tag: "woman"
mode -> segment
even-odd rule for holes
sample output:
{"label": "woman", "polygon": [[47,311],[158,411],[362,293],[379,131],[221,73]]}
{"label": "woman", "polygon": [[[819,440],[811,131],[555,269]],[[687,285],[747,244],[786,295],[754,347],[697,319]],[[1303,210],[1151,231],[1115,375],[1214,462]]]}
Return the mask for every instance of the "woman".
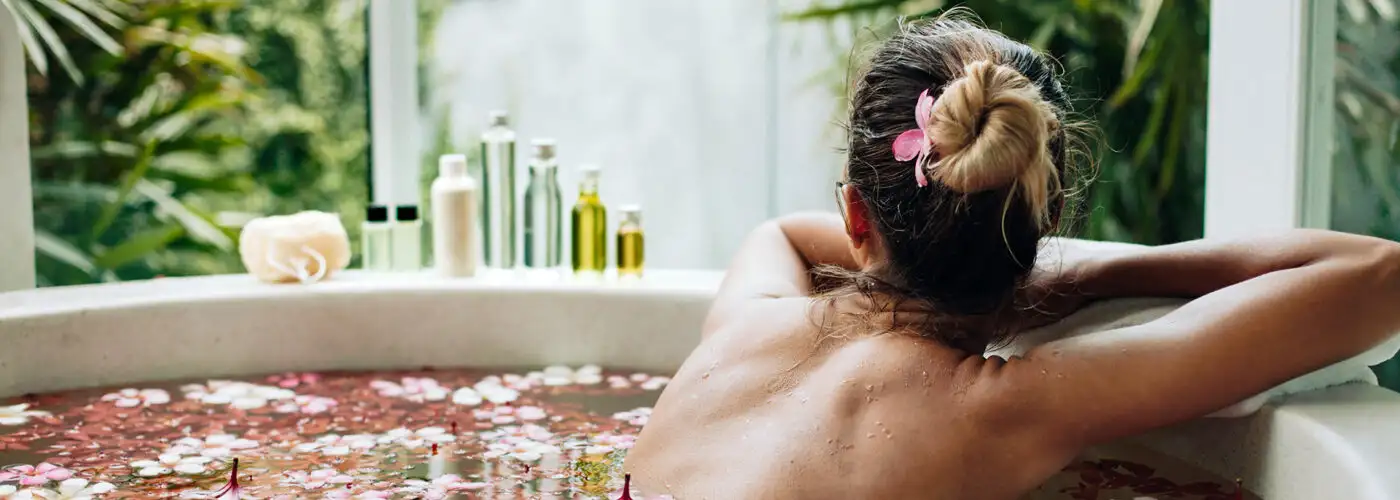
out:
{"label": "woman", "polygon": [[[853,88],[848,165],[837,193],[842,215],[797,214],[769,222],[754,230],[735,258],[706,324],[700,344],[663,394],[627,463],[642,489],[683,499],[861,498],[1012,499],[1031,491],[1089,446],[1201,416],[1372,347],[1400,328],[1400,245],[1368,237],[1299,229],[1245,240],[1199,241],[1138,250],[1093,253],[1046,237],[1058,227],[1072,192],[1068,98],[1046,58],[1022,44],[966,22],[948,19],[908,26],[881,46]],[[1012,360],[982,357],[987,347],[1036,322],[1053,320],[1088,300],[1119,296],[1169,296],[1195,299],[1180,310],[1149,324],[1053,342]]]}

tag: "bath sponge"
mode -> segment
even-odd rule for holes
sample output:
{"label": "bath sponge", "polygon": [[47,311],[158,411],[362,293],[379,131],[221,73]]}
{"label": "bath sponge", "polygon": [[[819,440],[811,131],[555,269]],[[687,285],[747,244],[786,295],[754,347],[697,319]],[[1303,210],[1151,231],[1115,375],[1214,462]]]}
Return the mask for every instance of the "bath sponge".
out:
{"label": "bath sponge", "polygon": [[241,234],[239,249],[243,264],[249,273],[260,280],[271,283],[285,283],[292,282],[311,283],[328,278],[348,265],[350,258],[349,240],[346,231],[338,216],[321,211],[306,211],[291,215],[266,217],[253,220],[246,224]]}

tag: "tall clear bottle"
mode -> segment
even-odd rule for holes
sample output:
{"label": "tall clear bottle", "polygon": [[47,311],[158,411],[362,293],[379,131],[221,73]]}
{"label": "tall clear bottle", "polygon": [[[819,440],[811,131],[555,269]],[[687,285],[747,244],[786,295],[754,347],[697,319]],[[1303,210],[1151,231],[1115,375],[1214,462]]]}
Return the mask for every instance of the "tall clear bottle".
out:
{"label": "tall clear bottle", "polygon": [[589,165],[579,168],[582,176],[579,188],[579,196],[572,212],[572,256],[573,268],[576,273],[601,273],[607,269],[607,222],[606,209],[599,196],[599,187],[601,172],[598,167]]}
{"label": "tall clear bottle", "polygon": [[510,128],[509,115],[503,111],[493,111],[490,116],[490,127],[482,134],[481,145],[480,196],[484,259],[487,266],[494,268],[511,268],[517,265],[517,220],[516,199],[518,195],[516,180],[516,133]]}
{"label": "tall clear bottle", "polygon": [[558,168],[555,141],[548,139],[537,139],[532,142],[533,156],[529,166],[530,181],[524,196],[524,247],[524,266],[532,268],[558,268],[562,263],[562,198],[558,180]]}

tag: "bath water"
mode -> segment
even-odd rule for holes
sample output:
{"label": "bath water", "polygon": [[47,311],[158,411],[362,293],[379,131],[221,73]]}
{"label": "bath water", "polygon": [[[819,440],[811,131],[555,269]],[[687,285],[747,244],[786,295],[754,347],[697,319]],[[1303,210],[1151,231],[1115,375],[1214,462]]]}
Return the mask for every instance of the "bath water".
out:
{"label": "bath water", "polygon": [[[584,368],[553,367],[538,371],[473,369],[340,373],[291,373],[233,380],[197,380],[25,396],[0,403],[0,498],[84,498],[215,498],[231,485],[234,469],[242,498],[380,498],[385,499],[618,498],[623,484],[621,463],[668,379],[654,374]],[[1028,498],[1093,500],[1160,498],[1211,500],[1256,499],[1251,495],[1237,496],[1234,483],[1142,450],[1119,446],[1089,452]]]}

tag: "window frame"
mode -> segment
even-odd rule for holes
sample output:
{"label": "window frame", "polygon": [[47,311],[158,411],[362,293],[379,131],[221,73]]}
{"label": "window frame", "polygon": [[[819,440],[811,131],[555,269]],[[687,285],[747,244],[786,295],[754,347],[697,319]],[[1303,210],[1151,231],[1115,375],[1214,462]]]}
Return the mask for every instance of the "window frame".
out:
{"label": "window frame", "polygon": [[370,178],[371,203],[392,207],[398,205],[420,205],[421,150],[422,140],[419,130],[418,19],[417,0],[370,0],[368,8],[369,45],[370,147],[371,151]]}
{"label": "window frame", "polygon": [[1331,135],[1333,131],[1336,16],[1337,0],[1233,0],[1212,2],[1208,95],[1205,230],[1206,237],[1231,237],[1295,227],[1329,227],[1332,172]]}
{"label": "window frame", "polygon": [[33,214],[31,168],[28,143],[28,108],[26,84],[26,61],[20,41],[17,21],[10,14],[8,9],[0,8],[0,292],[34,288],[36,284],[35,253],[35,228]]}

